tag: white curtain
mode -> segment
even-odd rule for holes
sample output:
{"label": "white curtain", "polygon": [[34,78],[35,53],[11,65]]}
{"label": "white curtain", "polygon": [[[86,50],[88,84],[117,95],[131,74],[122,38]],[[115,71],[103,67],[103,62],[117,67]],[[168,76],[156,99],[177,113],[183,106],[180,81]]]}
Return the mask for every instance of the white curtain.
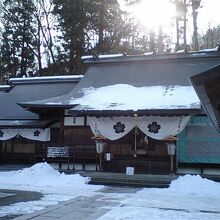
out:
{"label": "white curtain", "polygon": [[43,141],[43,142],[50,141],[50,128],[45,128],[47,129],[0,129],[0,140],[2,140],[2,141],[11,139],[17,135],[20,135],[25,138],[32,140]]}
{"label": "white curtain", "polygon": [[94,117],[88,117],[88,121],[92,131],[94,135],[100,134],[110,140],[115,140],[120,138],[124,136],[136,126],[145,134],[150,137],[156,139],[161,140],[169,136],[174,136],[181,132],[184,129],[190,118],[190,116],[175,116],[169,117],[151,116],[147,117],[146,115],[142,117],[102,117],[98,118]]}
{"label": "white curtain", "polygon": [[8,140],[14,138],[17,134],[17,129],[0,129],[0,140],[3,141]]}
{"label": "white curtain", "polygon": [[148,117],[146,116],[142,117],[138,117],[137,120],[137,125],[140,130],[145,134],[150,137],[154,139],[160,140],[164,139],[169,136],[175,136],[181,132],[184,129],[188,122],[190,118],[190,116],[174,116],[170,117],[150,116]]}
{"label": "white curtain", "polygon": [[88,121],[92,131],[94,135],[96,135],[100,134],[110,140],[114,140],[119,139],[124,136],[132,130],[134,126],[135,122],[133,117],[102,117],[98,118],[94,117],[88,117]]}
{"label": "white curtain", "polygon": [[20,135],[25,138],[32,140],[42,141],[43,142],[50,141],[50,128],[45,128],[47,129],[20,129],[19,132]]}

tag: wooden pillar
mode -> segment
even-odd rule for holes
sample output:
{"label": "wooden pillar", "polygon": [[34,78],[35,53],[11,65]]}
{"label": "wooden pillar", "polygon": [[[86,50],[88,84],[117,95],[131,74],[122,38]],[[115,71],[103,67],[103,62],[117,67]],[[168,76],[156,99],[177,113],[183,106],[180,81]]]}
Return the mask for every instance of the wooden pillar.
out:
{"label": "wooden pillar", "polygon": [[16,135],[14,139],[13,137],[12,139],[11,146],[11,153],[14,153],[14,142],[15,138],[18,138],[17,137]]}
{"label": "wooden pillar", "polygon": [[3,151],[2,146],[3,141],[0,141],[0,165],[2,162],[2,155]]}
{"label": "wooden pillar", "polygon": [[60,138],[59,140],[60,144],[59,142],[60,146],[63,146],[64,144],[64,111],[63,113],[62,111],[61,115],[60,119],[61,117],[60,124]]}
{"label": "wooden pillar", "polygon": [[[64,146],[64,111],[62,111],[61,114],[60,119],[61,117],[60,124],[60,137],[59,141],[60,147]],[[63,168],[62,167],[62,163],[63,162],[59,161],[59,169]]]}

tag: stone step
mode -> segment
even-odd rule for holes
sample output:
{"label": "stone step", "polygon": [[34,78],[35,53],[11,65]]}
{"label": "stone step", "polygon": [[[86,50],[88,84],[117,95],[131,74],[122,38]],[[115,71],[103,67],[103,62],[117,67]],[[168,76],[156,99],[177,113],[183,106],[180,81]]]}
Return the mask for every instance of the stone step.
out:
{"label": "stone step", "polygon": [[176,179],[177,177],[173,175],[145,175],[139,174],[131,175],[127,175],[120,173],[114,173],[94,172],[90,172],[92,173],[87,172],[87,173],[80,174],[91,178],[90,184],[114,185],[132,186],[141,187],[153,187],[162,188],[169,187],[170,184],[172,180]]}
{"label": "stone step", "polygon": [[90,177],[92,181],[101,181],[103,180],[108,182],[113,181],[124,182],[131,183],[135,182],[136,183],[141,183],[146,182],[150,184],[156,183],[161,184],[170,184],[171,181],[170,180],[166,180],[150,179],[137,179],[139,178],[135,179],[123,178],[105,177]]}
{"label": "stone step", "polygon": [[114,186],[112,185],[121,186],[127,186],[138,187],[155,188],[168,188],[169,186],[169,184],[165,183],[155,183],[139,182],[133,182],[135,181],[131,182],[123,181],[113,180],[109,181],[102,179],[104,180],[92,180],[88,183],[90,184],[99,185],[109,185]]}

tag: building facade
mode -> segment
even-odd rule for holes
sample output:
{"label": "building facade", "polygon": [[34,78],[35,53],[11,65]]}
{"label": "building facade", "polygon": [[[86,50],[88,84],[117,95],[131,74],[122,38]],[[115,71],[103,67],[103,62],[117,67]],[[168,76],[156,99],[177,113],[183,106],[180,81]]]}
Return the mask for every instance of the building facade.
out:
{"label": "building facade", "polygon": [[[156,174],[167,174],[171,172],[189,173],[194,172],[202,173],[211,168],[218,168],[220,162],[218,158],[219,154],[220,137],[210,121],[202,107],[199,99],[190,83],[189,78],[202,72],[207,71],[220,64],[220,51],[160,55],[126,56],[95,58],[87,58],[83,60],[88,66],[84,77],[67,91],[60,94],[55,94],[51,96],[24,100],[17,100],[19,107],[27,110],[32,114],[38,115],[38,120],[55,122],[47,126],[50,128],[50,146],[70,146],[76,162],[89,163],[97,163],[97,159],[101,159],[101,170],[111,172],[125,172],[127,167],[134,167],[135,173]],[[104,149],[101,155],[96,147],[98,146],[97,137],[102,137]]]}

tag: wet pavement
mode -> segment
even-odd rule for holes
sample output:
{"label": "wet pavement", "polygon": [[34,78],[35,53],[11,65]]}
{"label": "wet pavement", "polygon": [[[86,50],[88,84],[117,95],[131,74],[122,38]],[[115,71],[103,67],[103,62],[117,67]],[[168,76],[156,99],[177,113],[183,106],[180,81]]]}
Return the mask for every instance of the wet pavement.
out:
{"label": "wet pavement", "polygon": [[4,189],[0,189],[0,206],[5,206],[19,202],[24,202],[37,200],[41,199],[42,195],[42,194],[38,192],[26,191],[10,190]]}
{"label": "wet pavement", "polygon": [[[50,206],[42,210],[33,212],[33,213],[22,215],[8,215],[0,218],[0,220],[9,220],[13,219],[18,220],[51,220],[55,219],[70,220],[74,219],[87,220],[93,220],[97,219],[102,216],[109,211],[114,207],[119,206],[121,202],[120,197],[114,196],[117,194],[126,194],[126,196],[132,195],[142,188],[124,187],[118,187],[112,186],[110,187],[105,187],[104,189],[98,190],[96,195],[90,197],[80,196],[70,200],[60,203],[56,205]],[[0,189],[0,206],[9,206],[15,203],[22,202],[34,201],[42,199],[42,194],[38,193],[38,192],[14,190]]]}
{"label": "wet pavement", "polygon": [[48,208],[15,218],[15,220],[59,220],[57,219],[64,220],[71,220],[75,219],[86,220],[93,220],[97,219],[105,214],[109,211],[114,207],[121,205],[121,200],[120,196],[116,196],[116,194],[126,194],[126,197],[128,197],[140,190],[142,188],[120,187],[107,187],[98,191],[96,196],[87,197],[81,196],[65,202],[63,202],[57,205],[48,207]]}
{"label": "wet pavement", "polygon": [[[22,191],[14,190],[4,189],[0,189],[0,206],[8,206],[15,203],[22,202],[32,201],[39,200],[41,199],[42,195],[41,193],[29,191]],[[0,217],[0,220],[7,220],[12,219],[18,216],[12,215],[6,215],[8,216]]]}

